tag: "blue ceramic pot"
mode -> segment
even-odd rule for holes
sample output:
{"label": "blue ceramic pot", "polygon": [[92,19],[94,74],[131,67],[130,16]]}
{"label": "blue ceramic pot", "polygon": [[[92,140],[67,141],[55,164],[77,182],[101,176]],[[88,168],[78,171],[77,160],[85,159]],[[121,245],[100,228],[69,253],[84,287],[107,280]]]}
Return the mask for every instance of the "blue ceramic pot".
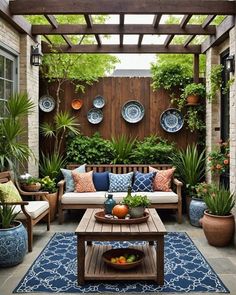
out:
{"label": "blue ceramic pot", "polygon": [[116,201],[113,199],[113,195],[112,194],[108,194],[106,201],[104,202],[104,206],[105,214],[112,214],[112,210],[115,205],[116,205]]}
{"label": "blue ceramic pot", "polygon": [[25,228],[20,221],[15,221],[15,226],[11,228],[5,229],[0,229],[0,267],[7,267],[16,265],[22,262],[26,253],[27,247],[27,233],[25,229]]}
{"label": "blue ceramic pot", "polygon": [[202,199],[194,198],[194,196],[191,200],[189,208],[189,216],[191,225],[198,227],[201,227],[199,220],[203,217],[204,213],[204,212],[207,208],[206,204],[205,203]]}

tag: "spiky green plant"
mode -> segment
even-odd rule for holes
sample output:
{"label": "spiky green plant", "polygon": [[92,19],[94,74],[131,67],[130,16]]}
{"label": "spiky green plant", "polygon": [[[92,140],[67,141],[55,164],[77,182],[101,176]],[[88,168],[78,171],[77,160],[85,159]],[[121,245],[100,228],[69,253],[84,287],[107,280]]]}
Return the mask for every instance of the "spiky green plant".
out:
{"label": "spiky green plant", "polygon": [[55,139],[54,148],[54,153],[59,152],[60,154],[62,142],[65,138],[65,136],[69,133],[76,135],[80,134],[79,133],[78,128],[79,124],[76,122],[76,118],[72,116],[66,111],[58,113],[54,116],[53,121],[52,123],[48,123],[46,122],[41,125],[41,133],[46,137]]}
{"label": "spiky green plant", "polygon": [[177,153],[173,156],[172,160],[173,164],[176,168],[179,177],[184,184],[188,193],[192,194],[194,190],[194,186],[202,180],[204,176],[205,168],[205,151],[199,152],[198,149],[197,145],[188,145],[186,149],[186,150],[181,149],[177,151]]}
{"label": "spiky green plant", "polygon": [[60,172],[60,168],[64,167],[66,164],[66,160],[57,152],[55,153],[54,153],[46,155],[43,153],[41,154],[39,166],[40,174],[42,176],[48,176],[52,179],[58,179]]}
{"label": "spiky green plant", "polygon": [[135,139],[131,138],[129,138],[125,135],[123,133],[120,137],[116,138],[112,137],[111,142],[111,143],[113,150],[113,156],[114,158],[112,162],[114,164],[118,163],[122,163],[126,164],[129,163],[129,159],[132,154],[132,152],[134,148],[136,141],[136,137]]}
{"label": "spiky green plant", "polygon": [[4,194],[1,190],[0,192],[0,227],[1,229],[5,229],[9,228],[13,226],[13,222],[18,214],[19,212],[14,212],[15,206],[9,205],[4,201]]}
{"label": "spiky green plant", "polygon": [[229,215],[231,211],[235,204],[235,194],[231,192],[223,187],[218,188],[217,186],[214,186],[213,189],[204,196],[204,200],[206,204],[210,214],[221,216],[225,216]]}
{"label": "spiky green plant", "polygon": [[22,165],[30,159],[28,158],[34,156],[31,150],[26,143],[21,142],[21,138],[26,134],[26,130],[22,124],[22,118],[31,112],[32,112],[34,105],[25,93],[16,93],[9,98],[6,104],[7,114],[4,118],[0,120],[0,172],[9,169],[16,169],[16,163]]}

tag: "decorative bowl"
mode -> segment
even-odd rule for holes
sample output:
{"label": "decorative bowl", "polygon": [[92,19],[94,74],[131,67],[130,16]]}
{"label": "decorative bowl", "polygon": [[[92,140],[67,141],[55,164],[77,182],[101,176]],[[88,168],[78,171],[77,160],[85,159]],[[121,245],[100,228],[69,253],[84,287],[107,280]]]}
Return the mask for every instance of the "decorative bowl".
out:
{"label": "decorative bowl", "polygon": [[39,102],[39,107],[42,111],[46,112],[50,112],[54,109],[56,104],[54,98],[49,95],[44,95],[40,97]]}
{"label": "decorative bowl", "polygon": [[100,109],[104,107],[105,105],[105,100],[103,96],[99,95],[97,95],[93,101],[93,106],[96,108]]}
{"label": "decorative bowl", "polygon": [[129,123],[137,123],[143,119],[144,115],[145,112],[144,107],[139,101],[134,100],[130,100],[123,105],[121,113],[124,120]]}
{"label": "decorative bowl", "polygon": [[103,119],[103,114],[101,110],[96,108],[93,108],[88,111],[87,116],[88,121],[92,124],[99,124]]}
{"label": "decorative bowl", "polygon": [[166,132],[173,133],[177,132],[183,127],[184,121],[183,117],[180,111],[176,109],[172,108],[166,110],[161,114],[160,119],[160,123],[162,127]]}
{"label": "decorative bowl", "polygon": [[[116,249],[111,249],[103,253],[102,256],[103,259],[106,264],[116,269],[125,270],[131,269],[141,264],[143,260],[145,255],[143,251],[137,249],[127,248],[118,248]],[[111,262],[111,258],[119,257],[121,256],[125,256],[128,255],[138,255],[139,258],[136,261],[128,263],[115,263]]]}
{"label": "decorative bowl", "polygon": [[71,103],[71,105],[74,110],[78,110],[82,107],[83,103],[84,102],[80,99],[73,99]]}

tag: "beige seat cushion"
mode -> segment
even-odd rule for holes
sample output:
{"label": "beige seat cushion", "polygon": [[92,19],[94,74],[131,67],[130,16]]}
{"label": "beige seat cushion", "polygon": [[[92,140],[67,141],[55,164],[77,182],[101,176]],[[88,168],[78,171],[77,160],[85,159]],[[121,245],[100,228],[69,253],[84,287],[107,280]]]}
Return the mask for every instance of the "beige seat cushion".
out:
{"label": "beige seat cushion", "polygon": [[[107,194],[108,193],[104,191],[100,191],[98,192],[93,192],[77,193],[73,192],[65,193],[62,197],[62,201],[61,199],[62,204],[94,204],[99,205],[104,203],[105,199],[105,194]],[[132,193],[132,195],[136,194],[143,195],[147,195],[147,196],[150,200],[152,204],[165,203],[178,203],[178,197],[176,193],[172,192],[173,191],[169,192],[153,191],[155,192],[144,192]],[[114,200],[118,203],[127,195],[127,192],[112,192]]]}
{"label": "beige seat cushion", "polygon": [[[46,201],[30,201],[28,205],[25,206],[25,207],[27,211],[30,215],[33,218],[31,219],[36,219],[39,215],[46,211],[49,207],[49,203]],[[17,215],[16,219],[21,219],[19,220],[26,219],[26,217],[22,211],[20,205],[17,205],[14,210],[16,212],[21,212]]]}

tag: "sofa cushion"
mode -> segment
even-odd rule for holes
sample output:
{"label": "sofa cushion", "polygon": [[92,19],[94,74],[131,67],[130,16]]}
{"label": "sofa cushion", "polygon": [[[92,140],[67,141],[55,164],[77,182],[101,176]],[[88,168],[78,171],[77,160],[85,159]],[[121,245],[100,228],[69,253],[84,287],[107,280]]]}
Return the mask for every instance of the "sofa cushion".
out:
{"label": "sofa cushion", "polygon": [[96,191],[108,191],[109,187],[109,172],[107,171],[105,172],[94,172],[93,175],[93,181]]}
{"label": "sofa cushion", "polygon": [[60,169],[64,177],[66,182],[66,186],[65,191],[68,192],[74,191],[75,183],[74,185],[74,180],[72,176],[72,171],[76,171],[78,173],[83,173],[87,172],[85,170],[85,165],[86,164],[82,165],[73,170],[64,169]]}
{"label": "sofa cushion", "polygon": [[22,200],[22,199],[17,189],[12,181],[11,180],[5,183],[0,183],[0,192],[4,193],[3,194],[3,198],[4,202],[21,202]]}
{"label": "sofa cushion", "polygon": [[155,191],[164,191],[166,192],[171,191],[171,180],[172,180],[175,169],[175,168],[168,169],[164,170],[159,170],[149,166],[149,171],[152,172],[157,172],[153,182],[153,187]]}
{"label": "sofa cushion", "polygon": [[[83,205],[81,204],[99,205],[104,204],[106,191],[100,191],[98,192],[90,192],[78,193],[72,192],[66,193],[63,195],[61,200],[62,204],[78,204]],[[167,192],[156,191],[152,192],[139,192],[140,195],[146,195],[150,200],[152,204],[171,203],[178,203],[178,196],[176,193],[172,192]],[[120,202],[127,194],[126,190],[125,192],[112,192],[114,200],[118,203],[119,202]],[[133,196],[136,193],[132,193]]]}
{"label": "sofa cushion", "polygon": [[76,171],[72,171],[72,175],[75,183],[75,192],[95,192],[96,190],[94,186],[92,177],[93,171],[82,173],[77,173]]}
{"label": "sofa cushion", "polygon": [[153,190],[153,180],[155,176],[156,172],[145,173],[135,172],[134,181],[132,189],[133,192],[141,192],[143,191],[148,192],[152,192]]}
{"label": "sofa cushion", "polygon": [[[33,218],[31,219],[36,219],[39,215],[46,211],[49,207],[49,203],[46,201],[29,201],[29,204],[25,206],[25,207],[27,211],[30,215]],[[17,219],[23,220],[27,218],[26,217],[25,215],[21,210],[20,204],[14,207],[14,212],[19,212],[19,213],[16,218]]]}
{"label": "sofa cushion", "polygon": [[128,188],[132,186],[132,182],[133,172],[129,172],[131,173],[121,174],[117,174],[109,173],[109,192],[121,192],[126,191],[127,193]]}

